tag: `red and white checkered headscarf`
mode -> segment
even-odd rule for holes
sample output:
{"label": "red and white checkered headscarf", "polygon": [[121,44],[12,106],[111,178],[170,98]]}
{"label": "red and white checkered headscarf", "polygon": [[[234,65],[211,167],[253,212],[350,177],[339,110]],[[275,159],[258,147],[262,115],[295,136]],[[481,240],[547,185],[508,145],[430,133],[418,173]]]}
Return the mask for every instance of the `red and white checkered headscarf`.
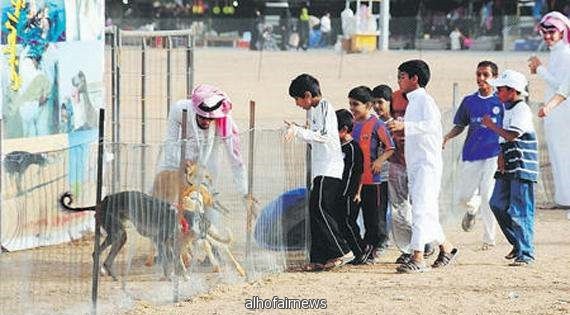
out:
{"label": "red and white checkered headscarf", "polygon": [[545,15],[544,15],[539,24],[539,31],[550,28],[555,28],[563,34],[562,38],[566,43],[570,43],[570,20],[563,14],[557,11],[552,11]]}
{"label": "red and white checkered headscarf", "polygon": [[215,119],[217,131],[220,136],[225,137],[237,133],[237,127],[232,123],[228,123],[228,117],[230,116],[233,105],[226,93],[214,86],[205,84],[201,84],[196,86],[192,93],[191,100],[194,111],[200,116],[208,118]]}

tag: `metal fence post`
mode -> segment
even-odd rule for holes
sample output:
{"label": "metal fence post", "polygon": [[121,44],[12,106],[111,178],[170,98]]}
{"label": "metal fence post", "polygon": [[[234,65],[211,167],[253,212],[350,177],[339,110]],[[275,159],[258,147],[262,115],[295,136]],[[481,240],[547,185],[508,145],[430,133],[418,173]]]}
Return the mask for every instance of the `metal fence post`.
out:
{"label": "metal fence post", "polygon": [[194,39],[192,35],[187,35],[187,39],[186,64],[186,75],[187,79],[186,84],[186,94],[188,99],[191,97],[192,89],[194,85]]}
{"label": "metal fence post", "polygon": [[[118,70],[117,63],[118,37],[117,39],[118,31],[118,27],[113,25],[113,30],[111,34],[112,38],[111,49],[111,116],[111,131],[112,135],[111,138],[112,146],[111,148],[114,155],[115,153],[115,145],[118,141],[117,140],[119,130],[118,125],[118,119],[119,119],[117,107],[118,107],[118,95],[117,97],[118,89]],[[117,164],[117,160],[114,160],[111,167],[112,167],[111,173],[115,176],[117,176],[117,170],[119,169],[119,165]],[[111,181],[111,191],[115,191],[115,181]]]}
{"label": "metal fence post", "polygon": [[[3,168],[1,164],[0,167],[0,255],[2,255],[2,219],[3,199],[3,195],[2,197],[3,191],[2,180]],[[2,130],[3,128],[3,124],[2,113],[0,113],[0,157],[2,157],[3,152],[2,148],[3,138],[3,134]]]}
{"label": "metal fence post", "polygon": [[91,313],[94,315],[97,313],[98,288],[99,282],[99,264],[100,258],[99,251],[101,234],[100,223],[100,211],[101,213],[100,205],[102,196],[103,168],[104,140],[104,127],[105,123],[104,118],[104,109],[100,109],[99,114],[99,135],[98,140],[97,163],[97,175],[96,198],[95,227],[95,235],[93,259],[92,282],[92,309]]}
{"label": "metal fence post", "polygon": [[146,170],[145,169],[146,156],[145,152],[146,136],[146,57],[146,37],[142,37],[141,54],[141,145],[141,173],[140,184],[142,189],[144,190],[144,183]]}
{"label": "metal fence post", "polygon": [[112,108],[111,112],[112,136],[111,138],[114,143],[116,141],[116,137],[117,127],[116,128],[117,116],[116,109],[117,97],[116,92],[117,86],[116,78],[117,80],[117,62],[116,58],[117,48],[117,41],[116,37],[117,33],[117,27],[113,25],[113,31],[111,34],[112,38],[111,51],[111,102]]}
{"label": "metal fence post", "polygon": [[170,111],[172,99],[172,86],[171,84],[172,80],[171,76],[172,76],[171,62],[172,44],[172,38],[171,36],[167,36],[166,47],[167,45],[166,60],[167,65],[166,68],[166,72],[167,70],[166,77],[166,86],[167,108],[167,117]]}
{"label": "metal fence post", "polygon": [[[253,197],[253,169],[254,163],[255,121],[255,101],[250,100],[249,105],[249,144],[248,167],[248,191],[247,201],[246,236],[247,234],[246,243],[246,260],[249,260],[251,257],[252,243],[252,227],[254,218],[253,217],[253,208],[254,204]],[[250,272],[247,273],[248,281],[249,279]]]}
{"label": "metal fence post", "polygon": [[121,139],[120,129],[121,123],[121,98],[120,100],[121,94],[121,65],[122,41],[122,33],[120,29],[116,27],[116,41],[117,49],[116,72],[116,89],[115,93],[116,97],[116,101],[114,111],[115,109],[115,126],[116,130],[115,135],[115,141],[120,143]]}
{"label": "metal fence post", "polygon": [[[184,211],[183,200],[183,191],[185,187],[186,181],[185,167],[186,165],[186,147],[187,133],[188,111],[187,109],[183,109],[182,112],[181,126],[180,151],[180,157],[178,175],[178,216],[181,220],[183,217],[182,211]],[[179,301],[180,295],[180,281],[179,277],[175,277],[173,285],[173,302],[175,303]],[[175,259],[180,259],[181,250],[178,237],[174,239],[176,240],[175,250]],[[199,188],[200,183],[198,183]]]}
{"label": "metal fence post", "polygon": [[[306,150],[305,160],[306,170],[306,187],[307,191],[306,198],[305,223],[305,244],[306,250],[304,251],[305,255],[305,262],[309,261],[310,257],[309,256],[310,236],[310,222],[309,211],[310,191],[312,183],[312,156],[311,147],[308,143],[306,146],[305,144]],[[307,110],[306,116],[306,120],[305,125],[308,126],[310,119],[310,114]]]}
{"label": "metal fence post", "polygon": [[116,62],[115,69],[116,73],[115,84],[115,101],[113,110],[114,120],[115,121],[114,125],[115,133],[114,132],[113,147],[114,160],[113,167],[113,176],[116,180],[112,181],[113,184],[112,189],[114,189],[115,182],[120,183],[121,179],[120,167],[121,163],[121,151],[119,145],[121,141],[121,67],[122,39],[122,31],[117,27],[115,27],[116,33],[116,40],[113,44],[117,46],[116,53]]}
{"label": "metal fence post", "polygon": [[[457,141],[453,141],[451,144],[451,157],[452,161],[451,182],[451,192],[450,209],[454,209],[453,207],[455,203],[455,183],[457,168],[456,151],[457,153]],[[458,87],[458,83],[454,81],[452,91],[452,107],[453,109],[451,117],[453,123],[453,118],[456,112],[457,112],[459,95]]]}

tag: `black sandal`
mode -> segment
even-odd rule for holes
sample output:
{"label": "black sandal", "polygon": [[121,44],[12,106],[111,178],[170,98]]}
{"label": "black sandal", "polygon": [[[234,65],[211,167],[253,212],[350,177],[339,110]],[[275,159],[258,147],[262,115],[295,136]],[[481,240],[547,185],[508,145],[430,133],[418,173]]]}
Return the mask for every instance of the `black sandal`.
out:
{"label": "black sandal", "polygon": [[400,265],[408,263],[411,259],[412,254],[403,253],[396,259],[395,263]]}
{"label": "black sandal", "polygon": [[399,266],[396,270],[399,273],[421,273],[429,270],[429,269],[425,263],[426,262],[419,262],[410,259],[409,261]]}
{"label": "black sandal", "polygon": [[450,264],[455,257],[456,257],[458,252],[457,248],[454,248],[448,253],[441,251],[440,252],[437,258],[434,262],[431,267],[434,268],[441,268],[446,266]]}
{"label": "black sandal", "polygon": [[515,259],[517,256],[517,252],[516,248],[512,247],[514,248],[505,256],[505,259],[510,260]]}

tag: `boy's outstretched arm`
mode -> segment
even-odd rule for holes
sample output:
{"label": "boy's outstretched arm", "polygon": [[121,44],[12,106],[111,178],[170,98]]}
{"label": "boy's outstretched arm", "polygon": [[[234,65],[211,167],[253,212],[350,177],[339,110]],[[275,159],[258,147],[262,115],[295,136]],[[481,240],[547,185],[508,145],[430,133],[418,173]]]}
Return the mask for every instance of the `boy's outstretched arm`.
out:
{"label": "boy's outstretched arm", "polygon": [[442,145],[442,149],[445,149],[445,146],[448,141],[462,133],[465,128],[466,127],[455,125],[444,137]]}
{"label": "boy's outstretched arm", "polygon": [[295,123],[284,120],[284,122],[287,128],[284,137],[285,141],[288,142],[292,140],[296,136],[300,138],[306,142],[320,142],[322,143],[327,142],[328,138],[327,138],[326,134],[322,134],[321,132],[315,131],[302,127]]}
{"label": "boy's outstretched arm", "polygon": [[493,122],[489,115],[485,115],[482,120],[482,124],[491,130],[496,133],[507,141],[510,142],[514,140],[522,134],[516,131],[507,130],[499,127]]}

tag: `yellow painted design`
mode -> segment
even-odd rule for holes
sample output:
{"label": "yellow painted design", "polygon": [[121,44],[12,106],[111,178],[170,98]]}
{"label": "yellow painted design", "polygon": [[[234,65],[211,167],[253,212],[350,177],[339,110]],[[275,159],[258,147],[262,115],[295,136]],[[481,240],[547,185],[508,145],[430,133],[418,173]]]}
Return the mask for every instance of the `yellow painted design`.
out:
{"label": "yellow painted design", "polygon": [[21,10],[24,6],[24,0],[12,0],[11,3],[14,8],[14,12],[8,14],[8,19],[5,24],[5,27],[9,30],[9,34],[7,37],[7,47],[3,49],[4,54],[8,55],[8,62],[10,69],[10,73],[11,87],[13,91],[18,91],[21,86],[22,82],[17,70],[18,69],[17,48],[17,40],[18,32],[16,26],[19,22]]}

